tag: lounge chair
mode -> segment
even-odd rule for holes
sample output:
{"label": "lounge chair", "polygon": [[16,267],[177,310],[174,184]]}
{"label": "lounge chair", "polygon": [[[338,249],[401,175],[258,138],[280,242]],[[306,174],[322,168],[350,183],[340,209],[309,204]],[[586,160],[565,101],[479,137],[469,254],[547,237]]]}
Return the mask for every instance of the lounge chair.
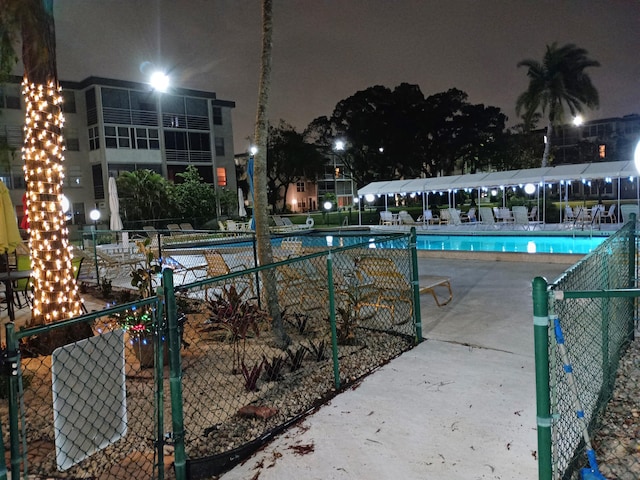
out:
{"label": "lounge chair", "polygon": [[[377,314],[381,308],[389,310],[392,322],[399,324],[410,320],[413,310],[413,291],[406,275],[401,272],[393,260],[389,258],[376,256],[363,256],[356,261],[356,273],[359,283],[359,298],[355,308],[357,316],[363,307],[370,306],[375,308]],[[407,317],[396,321],[395,317],[397,304],[406,304],[408,310]]]}
{"label": "lounge chair", "polygon": [[194,229],[194,227],[190,223],[184,222],[186,223],[180,223],[179,226],[182,231],[193,231]]}
{"label": "lounge chair", "polygon": [[[216,250],[205,250],[204,253],[206,264],[207,276],[213,278],[223,276],[238,271],[247,270],[247,266],[243,264],[238,264],[231,267],[229,265],[222,254]],[[253,281],[253,276],[249,275],[235,277],[237,278],[227,283],[236,283],[243,284],[249,292],[251,297],[255,297],[255,291]],[[205,288],[205,298],[208,298],[208,290],[212,287],[208,284]]]}
{"label": "lounge chair", "polygon": [[[456,226],[460,226],[462,223],[458,210],[454,208],[448,208],[447,210],[446,208],[447,215],[449,218],[449,223]],[[445,210],[444,210],[440,212],[443,214]]]}
{"label": "lounge chair", "polygon": [[523,206],[513,206],[512,211],[514,218],[514,225],[517,227],[521,227],[525,230],[533,230],[537,227],[539,227],[542,222],[535,221],[529,220],[529,217],[527,207]]}
{"label": "lounge chair", "polygon": [[302,241],[296,238],[283,238],[279,248],[276,252],[275,256],[279,259],[289,259],[289,258],[302,256],[304,253]]}
{"label": "lounge chair", "polygon": [[389,211],[385,210],[380,212],[380,219],[379,224],[382,225],[393,225],[395,222],[393,216],[393,214]]}
{"label": "lounge chair", "polygon": [[168,231],[169,229],[170,234],[181,233],[182,233],[182,230],[178,224],[168,224],[167,227]]}
{"label": "lounge chair", "polygon": [[498,224],[496,223],[492,209],[488,207],[480,207],[479,210],[482,224],[492,228],[498,228]]}
{"label": "lounge chair", "polygon": [[[439,307],[447,305],[453,298],[453,293],[449,277],[443,276],[419,275],[419,293],[422,294],[428,293],[432,295],[436,303]],[[448,292],[448,297],[444,301],[439,298],[436,292],[437,287],[447,288]]]}
{"label": "lounge chair", "polygon": [[439,223],[442,224],[449,224],[451,220],[451,215],[450,217],[449,209],[441,209],[440,212],[440,219]]}
{"label": "lounge chair", "polygon": [[600,217],[601,219],[610,223],[618,223],[617,215],[615,213],[616,208],[616,204],[611,204],[607,212],[601,212]]}
{"label": "lounge chair", "polygon": [[639,207],[635,204],[622,204],[620,207],[621,221],[624,222],[628,222],[629,220],[629,215],[633,212],[636,216],[636,220],[638,220]]}
{"label": "lounge chair", "polygon": [[531,210],[528,214],[528,216],[529,220],[533,221],[537,221],[538,219],[538,208],[535,204],[531,209]]}

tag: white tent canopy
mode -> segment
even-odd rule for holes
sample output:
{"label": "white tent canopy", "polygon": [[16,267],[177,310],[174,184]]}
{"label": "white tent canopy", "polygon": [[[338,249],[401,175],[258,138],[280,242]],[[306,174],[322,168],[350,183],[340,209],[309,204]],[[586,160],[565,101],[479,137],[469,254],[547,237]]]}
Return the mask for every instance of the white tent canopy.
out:
{"label": "white tent canopy", "polygon": [[552,166],[548,167],[462,175],[373,182],[358,190],[359,197],[371,194],[380,196],[385,195],[430,192],[443,192],[464,189],[518,186],[530,183],[538,185],[561,182],[636,177],[638,174],[633,161],[619,161],[615,162],[589,163]]}

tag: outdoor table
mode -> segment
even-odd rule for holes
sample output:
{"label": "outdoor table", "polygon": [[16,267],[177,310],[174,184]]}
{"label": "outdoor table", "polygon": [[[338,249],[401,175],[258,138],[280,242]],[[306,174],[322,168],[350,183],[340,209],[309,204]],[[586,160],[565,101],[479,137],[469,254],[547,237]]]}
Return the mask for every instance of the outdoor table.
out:
{"label": "outdoor table", "polygon": [[8,270],[10,271],[0,272],[0,281],[5,284],[8,315],[11,322],[15,322],[14,301],[14,291],[12,283],[17,280],[30,278],[33,272],[32,270]]}

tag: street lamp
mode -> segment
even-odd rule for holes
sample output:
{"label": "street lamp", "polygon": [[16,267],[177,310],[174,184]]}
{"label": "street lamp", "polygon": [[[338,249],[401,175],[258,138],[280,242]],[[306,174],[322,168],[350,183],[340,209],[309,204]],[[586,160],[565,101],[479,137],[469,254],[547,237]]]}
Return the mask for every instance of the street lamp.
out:
{"label": "street lamp", "polygon": [[89,214],[90,219],[94,222],[94,230],[98,229],[97,228],[97,221],[100,219],[101,215],[100,210],[96,209],[92,209]]}
{"label": "street lamp", "polygon": [[160,92],[166,92],[169,86],[170,81],[168,76],[164,72],[156,71],[151,74],[150,79],[150,83],[152,88]]}

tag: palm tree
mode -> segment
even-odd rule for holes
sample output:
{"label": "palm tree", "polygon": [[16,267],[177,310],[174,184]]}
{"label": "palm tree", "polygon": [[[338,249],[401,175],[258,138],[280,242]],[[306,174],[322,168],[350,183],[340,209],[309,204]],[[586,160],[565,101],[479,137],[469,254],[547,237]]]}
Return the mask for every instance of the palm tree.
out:
{"label": "palm tree", "polygon": [[539,110],[547,117],[548,121],[545,147],[542,162],[544,168],[548,163],[551,140],[554,126],[563,123],[564,114],[567,107],[572,116],[582,112],[584,107],[597,108],[599,103],[598,93],[591,81],[590,76],[584,72],[586,68],[600,66],[599,62],[588,58],[588,51],[569,43],[559,48],[555,41],[552,45],[548,45],[542,63],[530,59],[519,62],[517,67],[524,66],[528,68],[529,85],[526,91],[517,98],[516,111],[519,116],[522,111],[525,125],[530,125],[535,113]]}
{"label": "palm tree", "polygon": [[[254,158],[254,206],[255,226],[258,258],[261,265],[266,265],[273,262],[273,257],[269,230],[267,210],[268,199],[267,192],[267,156],[268,122],[267,112],[271,80],[272,46],[272,0],[263,0],[262,9],[263,31],[260,80],[254,140],[257,148]],[[281,348],[285,348],[290,344],[290,340],[284,328],[277,293],[275,273],[273,269],[262,270],[267,300],[267,307],[272,320],[272,328],[276,344]]]}
{"label": "palm tree", "polygon": [[[34,297],[32,315],[32,324],[45,324],[70,318],[81,314],[81,303],[71,264],[71,251],[64,214],[61,206],[63,171],[63,146],[62,129],[64,121],[61,110],[62,99],[57,75],[55,33],[53,14],[53,0],[0,0],[1,59],[6,62],[17,58],[11,51],[19,31],[22,48],[22,59],[24,67],[23,94],[26,105],[25,132],[23,155],[30,224],[30,237],[29,242],[33,268]],[[72,341],[67,333],[73,336],[72,332],[57,332],[46,339],[42,339],[43,352],[65,341]],[[2,69],[5,73],[9,68],[5,62]]]}

